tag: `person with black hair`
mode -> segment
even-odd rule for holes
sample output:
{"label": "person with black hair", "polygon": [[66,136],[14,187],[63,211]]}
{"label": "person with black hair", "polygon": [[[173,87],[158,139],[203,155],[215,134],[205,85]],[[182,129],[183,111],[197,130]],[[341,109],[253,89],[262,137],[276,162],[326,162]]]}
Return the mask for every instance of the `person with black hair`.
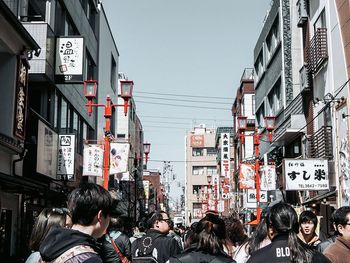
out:
{"label": "person with black hair", "polygon": [[[104,263],[113,263],[113,262],[117,263],[121,262],[119,254],[121,253],[122,256],[126,257],[131,261],[131,244],[129,238],[126,234],[125,220],[121,217],[111,217],[109,226],[106,233],[102,239],[101,257]],[[119,253],[116,251],[114,245],[118,247]]]}
{"label": "person with black hair", "polygon": [[133,229],[133,234],[130,238],[130,242],[133,243],[136,239],[140,238],[146,234],[145,231],[146,231],[146,227],[144,222],[142,221],[144,220],[141,220],[137,222],[135,227]]}
{"label": "person with black hair", "polygon": [[103,262],[98,254],[98,246],[96,239],[100,237],[105,233],[109,223],[111,214],[113,201],[109,192],[97,184],[87,183],[76,189],[71,192],[68,198],[68,208],[71,214],[72,224],[72,228],[70,229],[59,227],[53,227],[48,233],[41,245],[39,250],[43,261],[48,262],[66,262],[64,263],[81,262],[98,263]]}
{"label": "person with black hair", "polygon": [[228,255],[224,252],[224,246],[226,239],[226,233],[225,222],[220,218],[216,215],[208,214],[200,220],[196,226],[196,236],[195,243],[191,244],[184,252],[174,257],[170,258],[169,263],[176,263],[180,262],[185,263],[202,263],[206,262],[225,263],[235,263],[235,261]]}
{"label": "person with black hair", "polygon": [[167,213],[163,211],[157,211],[150,214],[147,223],[148,230],[144,236],[134,241],[131,246],[132,254],[132,262],[153,262],[164,263],[168,261],[170,257],[174,256],[181,252],[181,249],[175,239],[166,235],[169,233],[169,225],[170,219]]}
{"label": "person with black hair", "polygon": [[350,206],[343,206],[336,210],[333,215],[333,219],[336,232],[337,236],[334,243],[329,245],[324,251],[324,255],[333,263],[344,263],[350,261]]}
{"label": "person with black hair", "polygon": [[263,211],[259,225],[256,228],[251,237],[246,240],[242,245],[237,248],[234,254],[233,259],[235,259],[237,263],[246,263],[253,252],[254,252],[270,244],[272,242],[271,241],[268,236],[267,230],[266,219],[266,211],[267,210]]}
{"label": "person with black hair", "polygon": [[188,248],[190,245],[196,242],[196,239],[197,235],[195,231],[196,227],[198,223],[199,222],[193,222],[188,230],[185,232],[184,237],[184,249]]}
{"label": "person with black hair", "polygon": [[316,233],[316,229],[318,222],[317,216],[311,211],[306,210],[302,212],[299,217],[299,223],[300,231],[298,235],[298,238],[311,247],[314,248],[321,242],[319,239],[318,235]]}
{"label": "person with black hair", "polygon": [[174,225],[174,223],[171,219],[169,222],[169,231],[168,236],[173,238],[178,242],[179,246],[181,249],[182,250],[183,250],[183,246],[181,237],[175,232]]}
{"label": "person with black hair", "polygon": [[299,231],[298,217],[295,211],[291,205],[284,203],[278,203],[272,206],[266,217],[266,222],[269,236],[272,241],[272,243],[254,252],[247,262],[250,263],[263,263],[267,262],[272,263],[282,262],[287,263],[289,262],[294,263],[327,263],[329,262],[325,256],[318,252],[311,249],[298,239],[297,235]]}

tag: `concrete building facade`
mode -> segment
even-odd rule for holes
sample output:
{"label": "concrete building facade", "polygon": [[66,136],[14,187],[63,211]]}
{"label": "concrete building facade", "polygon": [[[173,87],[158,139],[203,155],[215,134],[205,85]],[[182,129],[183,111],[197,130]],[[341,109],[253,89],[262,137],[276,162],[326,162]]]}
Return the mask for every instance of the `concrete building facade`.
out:
{"label": "concrete building facade", "polygon": [[[193,128],[186,136],[186,142],[185,149],[186,153],[185,158],[186,162],[185,169],[186,174],[185,185],[185,220],[187,225],[200,220],[208,209],[217,210],[218,206],[218,196],[219,178],[216,159],[217,155],[217,151],[215,147],[215,140],[216,130],[213,128],[206,128],[205,125],[200,125]],[[210,182],[208,182],[208,176],[210,176]]]}

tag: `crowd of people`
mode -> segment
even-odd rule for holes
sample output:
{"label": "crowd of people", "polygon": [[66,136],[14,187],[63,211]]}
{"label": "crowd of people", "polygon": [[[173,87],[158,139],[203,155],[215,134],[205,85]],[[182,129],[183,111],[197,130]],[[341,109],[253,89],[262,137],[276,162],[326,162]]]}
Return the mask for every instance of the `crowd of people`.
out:
{"label": "crowd of people", "polygon": [[264,210],[259,224],[249,238],[246,233],[244,224],[236,217],[221,217],[214,211],[208,211],[202,219],[194,223],[187,229],[174,226],[169,214],[163,211],[156,211],[151,213],[146,220],[138,222],[130,234],[129,223],[115,211],[115,201],[107,190],[96,184],[86,184],[72,191],[68,198],[67,208],[46,208],[39,215],[34,226],[29,244],[29,248],[32,252],[25,263],[49,262],[58,263],[73,263],[85,262],[89,263],[112,262],[157,262],[161,263],[170,262],[223,263],[227,262],[248,263],[270,262],[317,263],[329,262],[336,263],[350,262],[350,206],[341,207],[333,213],[332,218],[334,229],[334,235],[324,240],[320,239],[316,232],[318,221],[317,216],[311,211],[305,210],[298,216],[294,208],[289,204],[280,202]]}

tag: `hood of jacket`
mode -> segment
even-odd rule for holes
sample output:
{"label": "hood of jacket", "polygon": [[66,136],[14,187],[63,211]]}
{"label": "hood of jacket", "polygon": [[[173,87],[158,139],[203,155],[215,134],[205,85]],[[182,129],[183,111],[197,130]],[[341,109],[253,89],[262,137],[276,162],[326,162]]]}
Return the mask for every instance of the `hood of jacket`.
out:
{"label": "hood of jacket", "polygon": [[51,261],[57,258],[63,253],[69,249],[78,245],[85,245],[90,247],[96,251],[98,251],[98,246],[96,241],[93,237],[89,235],[76,230],[69,229],[60,227],[53,227],[48,233],[46,237],[40,246],[39,250],[42,258],[45,261]]}

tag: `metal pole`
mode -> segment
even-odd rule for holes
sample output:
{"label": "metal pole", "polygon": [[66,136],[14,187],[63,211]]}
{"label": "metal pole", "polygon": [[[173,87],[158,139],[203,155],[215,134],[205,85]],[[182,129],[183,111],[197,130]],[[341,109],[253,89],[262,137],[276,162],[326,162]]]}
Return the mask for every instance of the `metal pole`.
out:
{"label": "metal pole", "polygon": [[112,115],[112,110],[111,99],[108,95],[106,98],[105,111],[104,115],[105,119],[105,127],[104,146],[104,151],[103,180],[103,186],[107,191],[108,189],[109,175],[109,165],[110,140],[109,135],[110,137],[110,119]]}
{"label": "metal pole", "polygon": [[259,160],[259,152],[260,136],[258,132],[257,127],[255,130],[254,137],[255,155],[255,168],[256,186],[256,191],[257,209],[257,223],[260,223],[260,216],[261,212],[260,203],[260,176],[259,171],[260,167]]}

